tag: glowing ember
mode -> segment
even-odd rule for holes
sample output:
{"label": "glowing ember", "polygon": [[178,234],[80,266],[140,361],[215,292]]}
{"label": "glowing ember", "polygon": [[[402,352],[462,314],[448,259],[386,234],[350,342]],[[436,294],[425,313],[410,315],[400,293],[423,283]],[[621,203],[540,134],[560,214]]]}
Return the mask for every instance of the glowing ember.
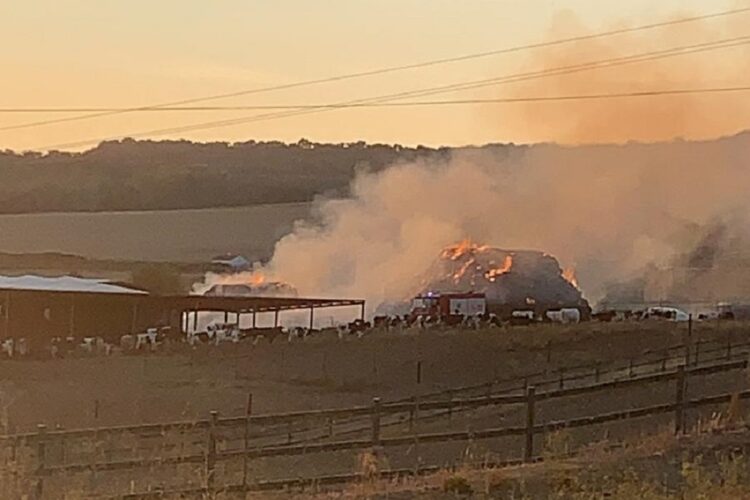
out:
{"label": "glowing ember", "polygon": [[574,267],[568,267],[563,270],[562,273],[563,278],[567,281],[577,289],[579,289],[578,281],[577,280]]}
{"label": "glowing ember", "polygon": [[494,282],[497,277],[508,272],[511,268],[513,264],[513,259],[511,255],[507,255],[504,259],[503,263],[501,267],[493,268],[486,271],[484,275],[490,282]]}

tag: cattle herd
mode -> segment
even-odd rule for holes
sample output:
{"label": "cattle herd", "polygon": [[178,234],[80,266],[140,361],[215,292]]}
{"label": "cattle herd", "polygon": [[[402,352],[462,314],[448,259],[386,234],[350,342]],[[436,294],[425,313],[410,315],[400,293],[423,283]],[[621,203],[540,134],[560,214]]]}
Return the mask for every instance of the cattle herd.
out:
{"label": "cattle herd", "polygon": [[[46,343],[32,342],[25,338],[8,338],[0,340],[0,359],[49,359],[77,357],[142,354],[160,351],[187,349],[205,349],[225,344],[247,343],[255,345],[262,341],[271,343],[282,337],[290,342],[326,333],[336,335],[340,340],[349,337],[360,337],[376,332],[402,332],[456,328],[472,330],[524,325],[536,323],[578,323],[581,316],[572,310],[549,311],[543,315],[535,315],[533,311],[515,311],[506,319],[490,313],[471,315],[454,314],[441,316],[419,315],[377,315],[370,321],[359,319],[338,326],[320,330],[301,327],[241,328],[236,324],[215,322],[207,326],[205,330],[185,334],[168,328],[149,328],[145,332],[123,335],[115,341],[101,337],[66,338],[56,337]],[[593,314],[592,319],[598,321],[661,319],[679,321],[683,317],[676,310],[668,308],[652,308],[643,314],[622,314],[607,311]]]}

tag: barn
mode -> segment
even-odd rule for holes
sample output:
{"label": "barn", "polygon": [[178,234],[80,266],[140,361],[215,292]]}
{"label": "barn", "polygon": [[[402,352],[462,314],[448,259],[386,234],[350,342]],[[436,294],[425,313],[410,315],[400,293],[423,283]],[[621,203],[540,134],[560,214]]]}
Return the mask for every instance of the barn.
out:
{"label": "barn", "polygon": [[311,298],[251,297],[168,296],[151,295],[144,291],[102,280],[81,278],[68,276],[52,278],[36,276],[0,277],[0,338],[24,338],[31,344],[47,344],[53,337],[66,338],[101,337],[110,342],[116,342],[124,334],[143,332],[148,328],[168,326],[175,337],[187,331],[191,320],[195,322],[201,313],[223,313],[226,318],[231,314],[238,322],[243,315],[252,315],[254,326],[256,313],[274,312],[274,325],[279,324],[279,314],[286,310],[308,310],[311,326],[316,309],[349,306],[356,308],[357,317],[364,316],[364,300]]}

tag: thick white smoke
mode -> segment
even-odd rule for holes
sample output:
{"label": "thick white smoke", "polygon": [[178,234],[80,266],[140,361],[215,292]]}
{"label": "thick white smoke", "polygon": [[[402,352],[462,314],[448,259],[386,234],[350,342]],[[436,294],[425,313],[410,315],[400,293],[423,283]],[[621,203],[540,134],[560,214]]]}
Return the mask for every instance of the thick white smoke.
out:
{"label": "thick white smoke", "polygon": [[464,150],[443,163],[398,164],[380,173],[361,173],[354,181],[351,200],[321,200],[317,205],[317,223],[299,222],[294,231],[277,242],[272,260],[261,270],[270,279],[292,283],[302,296],[365,297],[372,308],[384,302],[402,300],[418,290],[420,276],[428,269],[444,246],[465,238],[506,249],[537,249],[556,255],[564,266],[575,265],[583,293],[591,299],[598,298],[606,282],[626,278],[650,262],[663,264],[691,243],[688,229],[733,211],[749,209],[750,167],[750,133],[710,142],[677,142],[646,145],[566,147],[543,145],[520,148],[491,148]]}

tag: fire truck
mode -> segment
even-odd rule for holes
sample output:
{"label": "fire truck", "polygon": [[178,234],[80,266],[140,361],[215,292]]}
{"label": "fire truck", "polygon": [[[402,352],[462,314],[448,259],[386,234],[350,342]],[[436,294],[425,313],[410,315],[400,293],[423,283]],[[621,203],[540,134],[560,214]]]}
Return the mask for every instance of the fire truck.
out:
{"label": "fire truck", "polygon": [[427,292],[416,297],[412,300],[411,309],[411,318],[424,317],[436,319],[454,316],[470,317],[485,314],[487,309],[486,298],[484,293],[469,292],[467,293],[447,293]]}

